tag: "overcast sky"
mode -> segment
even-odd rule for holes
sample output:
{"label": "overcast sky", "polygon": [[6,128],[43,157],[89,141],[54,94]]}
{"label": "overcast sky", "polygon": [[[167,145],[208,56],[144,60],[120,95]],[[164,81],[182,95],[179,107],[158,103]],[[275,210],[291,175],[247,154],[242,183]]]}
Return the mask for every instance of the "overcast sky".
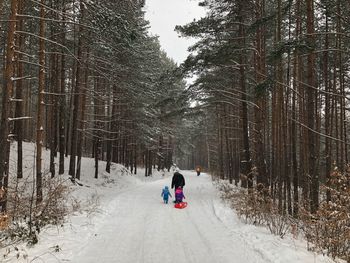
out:
{"label": "overcast sky", "polygon": [[174,31],[175,25],[183,25],[194,20],[194,18],[198,19],[205,14],[204,8],[198,6],[198,0],[146,0],[146,4],[145,8],[146,14],[146,19],[150,21],[150,32],[154,35],[159,35],[159,40],[163,50],[167,53],[169,57],[173,58],[178,64],[184,61],[188,55],[187,48],[196,41],[193,39],[179,38],[177,33]]}

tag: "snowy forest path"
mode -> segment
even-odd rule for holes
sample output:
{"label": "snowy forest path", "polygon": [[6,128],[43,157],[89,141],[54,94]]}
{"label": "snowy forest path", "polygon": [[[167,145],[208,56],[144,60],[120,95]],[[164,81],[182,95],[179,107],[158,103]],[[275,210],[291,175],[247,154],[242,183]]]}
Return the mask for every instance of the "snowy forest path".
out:
{"label": "snowy forest path", "polygon": [[181,263],[220,263],[239,262],[250,263],[270,262],[246,243],[241,235],[227,228],[215,213],[214,201],[218,201],[217,193],[212,183],[211,178],[203,173],[200,177],[190,171],[183,171],[186,181],[184,192],[189,207],[181,210],[173,208],[173,204],[170,199],[168,204],[164,204],[160,196],[162,188],[166,185],[171,186],[171,177],[166,178],[145,184],[139,187],[134,188],[117,195],[113,202],[114,209],[110,210],[110,215],[90,238],[88,244],[73,258],[72,262],[96,263],[96,261],[108,263],[118,262],[123,263],[155,263],[159,262],[166,263],[176,262]]}

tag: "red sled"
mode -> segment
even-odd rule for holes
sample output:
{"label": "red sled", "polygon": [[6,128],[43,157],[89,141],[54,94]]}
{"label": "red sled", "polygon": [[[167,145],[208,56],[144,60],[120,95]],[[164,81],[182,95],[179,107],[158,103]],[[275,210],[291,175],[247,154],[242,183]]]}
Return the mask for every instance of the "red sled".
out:
{"label": "red sled", "polygon": [[183,202],[179,203],[176,203],[174,206],[175,208],[182,209],[186,207],[187,207],[187,202]]}

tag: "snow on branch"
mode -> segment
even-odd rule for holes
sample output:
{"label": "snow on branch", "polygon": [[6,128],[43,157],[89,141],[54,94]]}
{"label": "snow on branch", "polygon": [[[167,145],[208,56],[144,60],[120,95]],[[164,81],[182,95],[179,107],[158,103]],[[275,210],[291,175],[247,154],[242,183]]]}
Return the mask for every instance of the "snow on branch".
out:
{"label": "snow on branch", "polygon": [[61,20],[53,19],[38,17],[39,16],[26,15],[20,14],[22,15],[17,15],[18,17],[29,18],[38,19],[42,19],[46,21],[52,22],[63,23],[67,23],[77,25],[91,29],[96,30],[98,29],[87,25],[78,23],[73,21],[67,20]]}
{"label": "snow on branch", "polygon": [[70,13],[66,13],[52,8],[40,2],[33,0],[30,1],[39,5],[39,6],[43,6],[46,9],[54,12],[59,14],[63,16],[66,16],[71,17],[72,14]]}
{"label": "snow on branch", "polygon": [[46,69],[50,69],[49,68],[38,63],[36,63],[28,61],[22,60],[18,60],[18,62],[19,62],[35,66],[42,67]]}
{"label": "snow on branch", "polygon": [[15,31],[15,33],[28,35],[31,36],[44,40],[55,45],[57,45],[63,48],[68,51],[70,55],[74,58],[80,63],[79,59],[70,51],[70,49],[63,45],[55,41],[53,41],[47,38],[39,36],[35,34],[29,32],[23,31]]}
{"label": "snow on branch", "polygon": [[14,121],[23,120],[32,119],[33,117],[26,116],[24,117],[20,117],[12,118],[8,118],[8,121]]}
{"label": "snow on branch", "polygon": [[28,79],[32,77],[33,76],[27,75],[29,76],[17,77],[11,77],[12,82],[13,81],[17,81],[19,80]]}

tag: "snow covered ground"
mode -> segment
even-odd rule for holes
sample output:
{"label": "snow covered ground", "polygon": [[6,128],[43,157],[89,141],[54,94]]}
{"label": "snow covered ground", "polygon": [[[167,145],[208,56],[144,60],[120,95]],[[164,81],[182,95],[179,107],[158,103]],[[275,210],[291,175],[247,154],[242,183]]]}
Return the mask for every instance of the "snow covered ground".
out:
{"label": "snow covered ground", "polygon": [[145,178],[141,169],[137,176],[125,173],[120,165],[113,165],[110,176],[103,172],[103,162],[101,162],[101,175],[99,180],[93,179],[93,159],[84,158],[83,163],[83,186],[74,186],[74,195],[80,198],[86,209],[69,217],[63,226],[48,226],[43,229],[39,237],[39,243],[32,248],[28,248],[23,244],[10,247],[0,250],[0,262],[34,262],[113,263],[175,263],[272,263],[332,263],[331,259],[307,251],[305,242],[288,236],[283,239],[272,235],[265,229],[241,223],[233,211],[222,203],[209,175],[204,173],[197,177],[194,171],[182,171],[186,180],[184,191],[188,207],[182,210],[175,209],[172,203],[164,204],[160,196],[162,188],[166,185],[170,186],[171,180],[171,174],[157,172],[153,177]]}

